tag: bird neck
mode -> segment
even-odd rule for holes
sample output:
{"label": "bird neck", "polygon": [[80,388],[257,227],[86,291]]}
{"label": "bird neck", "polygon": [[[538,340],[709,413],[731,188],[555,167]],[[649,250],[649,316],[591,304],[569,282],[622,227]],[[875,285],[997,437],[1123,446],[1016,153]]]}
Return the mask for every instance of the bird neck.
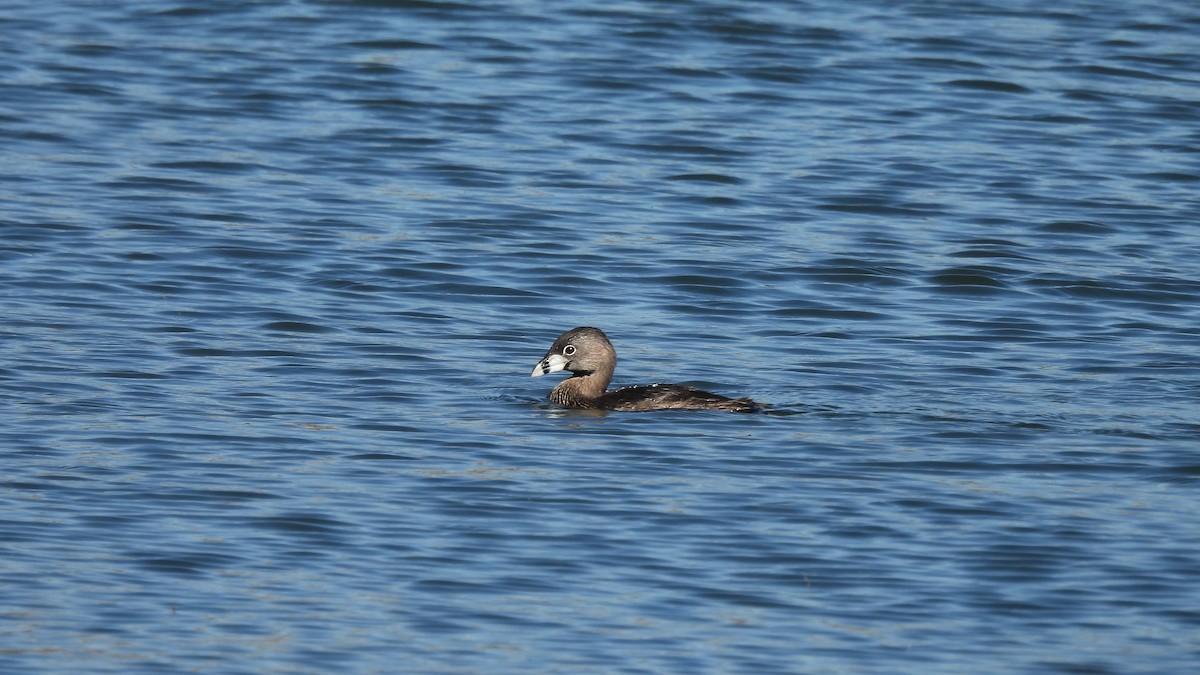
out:
{"label": "bird neck", "polygon": [[597,370],[585,375],[575,375],[561,382],[555,387],[550,396],[550,400],[561,405],[576,407],[584,407],[591,401],[595,400],[604,394],[612,376],[612,370]]}

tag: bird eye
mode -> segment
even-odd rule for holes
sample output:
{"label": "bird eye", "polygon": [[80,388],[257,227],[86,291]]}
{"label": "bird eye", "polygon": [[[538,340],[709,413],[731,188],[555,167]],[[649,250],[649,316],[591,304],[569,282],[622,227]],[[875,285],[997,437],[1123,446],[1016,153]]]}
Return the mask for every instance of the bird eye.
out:
{"label": "bird eye", "polygon": [[575,354],[577,349],[572,345],[568,345],[563,348],[562,353],[566,356],[571,356]]}

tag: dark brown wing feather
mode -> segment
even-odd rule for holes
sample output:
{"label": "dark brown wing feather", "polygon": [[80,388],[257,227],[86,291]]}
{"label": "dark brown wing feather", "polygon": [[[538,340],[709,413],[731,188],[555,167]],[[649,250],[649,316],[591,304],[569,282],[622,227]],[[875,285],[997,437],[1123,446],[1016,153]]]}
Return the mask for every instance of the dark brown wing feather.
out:
{"label": "dark brown wing feather", "polygon": [[593,402],[595,408],[623,411],[643,411],[669,409],[692,410],[720,410],[742,412],[756,412],[759,408],[755,402],[747,398],[734,399],[682,385],[657,384],[625,387],[617,390],[605,393]]}

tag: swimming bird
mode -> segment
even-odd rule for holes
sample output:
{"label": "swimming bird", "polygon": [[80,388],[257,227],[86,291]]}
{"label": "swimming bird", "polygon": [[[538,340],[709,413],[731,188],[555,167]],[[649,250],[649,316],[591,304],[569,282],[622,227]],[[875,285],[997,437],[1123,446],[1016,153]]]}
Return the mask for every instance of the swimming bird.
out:
{"label": "swimming bird", "polygon": [[560,334],[545,356],[533,369],[531,376],[536,377],[564,370],[571,372],[571,376],[557,385],[548,396],[550,401],[569,408],[623,411],[675,410],[719,410],[741,412],[756,412],[761,407],[749,398],[730,398],[682,385],[666,384],[638,385],[607,391],[617,363],[616,352],[609,339],[600,329],[592,327],[578,327]]}

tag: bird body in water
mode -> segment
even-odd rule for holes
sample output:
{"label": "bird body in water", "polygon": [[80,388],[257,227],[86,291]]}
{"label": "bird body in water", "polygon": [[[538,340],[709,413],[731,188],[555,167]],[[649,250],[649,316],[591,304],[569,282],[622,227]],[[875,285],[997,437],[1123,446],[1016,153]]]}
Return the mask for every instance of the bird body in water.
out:
{"label": "bird body in water", "polygon": [[616,367],[616,352],[608,338],[601,330],[591,327],[577,327],[559,336],[545,356],[533,369],[531,376],[535,377],[564,370],[570,371],[572,376],[558,384],[549,395],[550,401],[569,408],[624,411],[675,410],[719,410],[741,412],[754,412],[759,410],[758,404],[747,398],[730,398],[682,385],[662,384],[632,386],[610,391],[606,390]]}

